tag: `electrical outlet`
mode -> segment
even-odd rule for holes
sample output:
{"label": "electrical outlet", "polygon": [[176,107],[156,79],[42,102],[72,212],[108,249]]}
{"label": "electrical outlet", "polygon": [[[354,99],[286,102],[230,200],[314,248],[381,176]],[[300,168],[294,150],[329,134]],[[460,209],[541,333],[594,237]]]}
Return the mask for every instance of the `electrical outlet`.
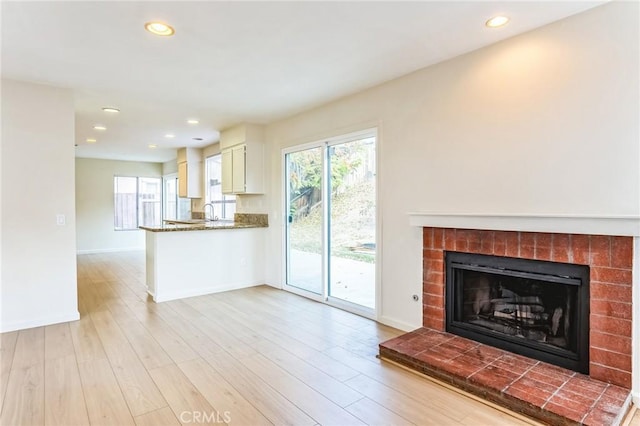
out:
{"label": "electrical outlet", "polygon": [[59,226],[64,226],[66,223],[66,219],[64,214],[57,214],[56,217],[56,224]]}

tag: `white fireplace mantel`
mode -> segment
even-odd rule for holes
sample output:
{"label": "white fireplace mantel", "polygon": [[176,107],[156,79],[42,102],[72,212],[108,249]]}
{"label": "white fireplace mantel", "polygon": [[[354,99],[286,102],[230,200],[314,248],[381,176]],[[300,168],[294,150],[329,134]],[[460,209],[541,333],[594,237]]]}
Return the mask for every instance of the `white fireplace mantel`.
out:
{"label": "white fireplace mantel", "polygon": [[432,227],[466,229],[535,232],[600,235],[625,236],[640,237],[640,216],[598,216],[576,215],[537,215],[515,214],[453,214],[439,213],[413,212],[409,214],[410,225],[420,227]]}

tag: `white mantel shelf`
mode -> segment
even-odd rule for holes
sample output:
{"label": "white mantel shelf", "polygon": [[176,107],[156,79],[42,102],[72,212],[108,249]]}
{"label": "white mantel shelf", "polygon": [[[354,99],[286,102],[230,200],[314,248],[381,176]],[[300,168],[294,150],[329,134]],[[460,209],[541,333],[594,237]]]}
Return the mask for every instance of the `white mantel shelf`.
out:
{"label": "white mantel shelf", "polygon": [[487,214],[459,214],[427,213],[411,212],[409,216],[411,226],[468,229],[514,231],[556,233],[625,236],[640,236],[640,216],[594,216],[572,215],[535,215],[513,214],[509,215]]}

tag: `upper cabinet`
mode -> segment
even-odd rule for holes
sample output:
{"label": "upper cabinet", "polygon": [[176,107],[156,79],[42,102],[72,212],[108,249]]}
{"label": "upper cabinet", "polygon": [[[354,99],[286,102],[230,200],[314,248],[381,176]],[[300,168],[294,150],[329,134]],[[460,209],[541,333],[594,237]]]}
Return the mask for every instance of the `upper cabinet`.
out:
{"label": "upper cabinet", "polygon": [[263,149],[264,131],[263,126],[254,124],[244,124],[222,131],[220,137],[220,147],[222,155],[222,192],[226,194],[262,194],[264,190],[264,154]]}
{"label": "upper cabinet", "polygon": [[202,198],[202,182],[203,178],[202,171],[202,153],[200,149],[192,148],[180,148],[177,153],[178,173],[178,196],[184,198]]}

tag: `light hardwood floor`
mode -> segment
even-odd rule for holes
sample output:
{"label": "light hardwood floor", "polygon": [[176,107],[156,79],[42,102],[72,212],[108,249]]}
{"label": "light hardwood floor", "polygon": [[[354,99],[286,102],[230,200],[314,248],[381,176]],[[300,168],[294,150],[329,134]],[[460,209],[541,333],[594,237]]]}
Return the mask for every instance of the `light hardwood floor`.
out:
{"label": "light hardwood floor", "polygon": [[0,342],[0,425],[173,425],[203,422],[242,425],[367,425],[513,425],[529,423],[376,358],[378,343],[401,333],[373,321],[282,291],[265,286],[157,304],[148,299],[144,286],[144,254],[138,252],[78,256],[79,321],[2,334]]}

